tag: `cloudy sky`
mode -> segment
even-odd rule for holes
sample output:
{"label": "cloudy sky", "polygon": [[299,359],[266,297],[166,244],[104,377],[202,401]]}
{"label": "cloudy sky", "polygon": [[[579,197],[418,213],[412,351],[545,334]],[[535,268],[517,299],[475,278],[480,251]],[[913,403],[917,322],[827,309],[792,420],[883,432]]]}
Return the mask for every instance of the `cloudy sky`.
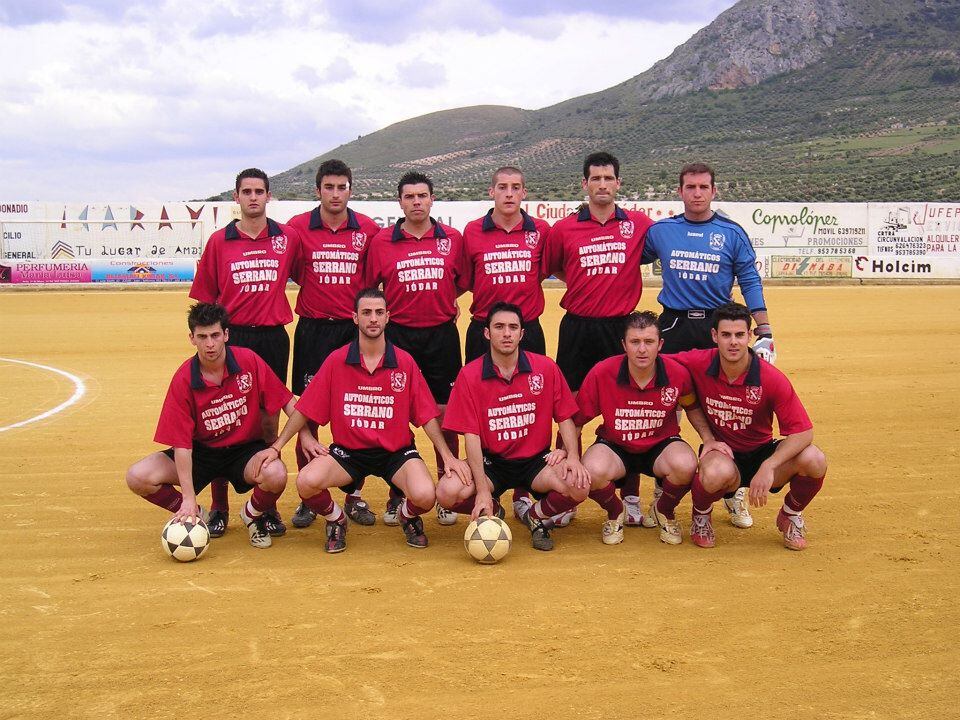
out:
{"label": "cloudy sky", "polygon": [[204,197],[228,187],[239,168],[256,165],[273,174],[393,122],[442,109],[478,104],[502,104],[534,109],[611,86],[644,71],[733,4],[735,0],[611,0],[601,5],[575,0],[532,0],[528,2],[424,0],[330,2],[326,0],[261,0],[255,3],[173,0],[0,0],[0,200],[111,201],[183,200]]}

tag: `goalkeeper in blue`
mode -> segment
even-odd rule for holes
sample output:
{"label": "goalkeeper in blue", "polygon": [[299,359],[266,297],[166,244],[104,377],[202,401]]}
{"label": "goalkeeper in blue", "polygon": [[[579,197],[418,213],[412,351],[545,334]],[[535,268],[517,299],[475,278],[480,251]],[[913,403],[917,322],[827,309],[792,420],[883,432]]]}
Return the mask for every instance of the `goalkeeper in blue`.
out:
{"label": "goalkeeper in blue", "polygon": [[[716,213],[711,206],[717,192],[714,170],[704,162],[684,165],[680,172],[678,192],[684,205],[684,214],[656,222],[647,232],[643,263],[661,260],[663,287],[657,299],[663,307],[658,323],[663,341],[662,354],[715,347],[711,335],[711,316],[715,309],[731,301],[734,279],[738,283],[745,302],[756,323],[754,353],[773,364],[776,358],[772,331],[764,299],[761,279],[756,267],[756,256],[748,235],[740,225]],[[745,496],[745,488],[723,499],[735,527],[749,528],[753,523]],[[660,493],[656,487],[654,502]]]}

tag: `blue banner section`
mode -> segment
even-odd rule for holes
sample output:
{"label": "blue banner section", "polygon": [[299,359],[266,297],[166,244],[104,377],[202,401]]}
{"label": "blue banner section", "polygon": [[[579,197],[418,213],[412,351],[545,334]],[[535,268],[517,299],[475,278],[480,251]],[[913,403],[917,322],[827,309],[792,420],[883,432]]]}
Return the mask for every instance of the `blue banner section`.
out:
{"label": "blue banner section", "polygon": [[171,260],[129,260],[125,261],[109,260],[91,261],[87,263],[90,267],[92,282],[146,283],[155,282],[189,282],[193,280],[196,269],[196,261],[187,259],[173,259]]}

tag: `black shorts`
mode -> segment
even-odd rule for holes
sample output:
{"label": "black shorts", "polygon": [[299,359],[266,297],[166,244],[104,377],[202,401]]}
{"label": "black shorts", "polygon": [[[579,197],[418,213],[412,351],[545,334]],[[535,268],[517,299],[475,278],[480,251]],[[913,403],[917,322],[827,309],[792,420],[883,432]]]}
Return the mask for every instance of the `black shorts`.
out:
{"label": "black shorts", "polygon": [[287,380],[287,374],[290,351],[290,341],[284,325],[271,326],[253,326],[231,325],[229,329],[229,345],[248,348],[252,350],[263,359],[285,386]]}
{"label": "black shorts", "polygon": [[437,404],[444,405],[448,402],[452,386],[462,366],[459,333],[455,322],[451,321],[437,326],[419,328],[402,326],[392,322],[387,324],[386,331],[387,338],[397,346],[411,354],[423,375]]}
{"label": "black shorts", "polygon": [[[750,482],[762,463],[771,456],[780,442],[780,440],[775,440],[747,452],[734,452],[734,461],[740,474],[740,486],[745,487],[749,486]],[[780,488],[771,487],[770,492],[775,493],[779,492]]]}
{"label": "black shorts", "polygon": [[[244,472],[246,465],[255,454],[269,447],[261,438],[248,443],[220,448],[213,448],[195,443],[192,449],[192,469],[194,492],[198,493],[217,478],[227,478],[237,493],[245,493],[253,489],[254,485],[247,483],[244,479]],[[175,462],[173,447],[162,452]]]}
{"label": "black shorts", "polygon": [[[485,354],[489,349],[489,342],[484,336],[485,322],[473,319],[470,323],[466,332],[465,349],[465,362],[469,362]],[[524,322],[524,334],[519,346],[524,350],[546,356],[545,338],[538,318]]]}
{"label": "black shorts", "polygon": [[627,316],[620,316],[604,318],[589,318],[566,313],[560,322],[557,358],[557,362],[571,390],[578,391],[588,372],[599,362],[609,357],[623,353],[622,339]]}
{"label": "black shorts", "polygon": [[380,476],[398,493],[402,494],[401,490],[392,482],[392,478],[407,461],[415,459],[422,459],[414,445],[407,446],[397,451],[389,451],[381,449],[368,449],[352,450],[337,444],[331,444],[329,447],[331,456],[350,476],[353,482],[340,488],[347,494],[354,492],[363,486],[363,480],[368,475]]}
{"label": "black shorts", "polygon": [[[666,447],[675,442],[687,443],[679,436],[673,436],[659,442],[647,450],[639,453],[632,452],[620,445],[599,437],[594,444],[600,444],[606,446],[620,458],[628,474],[632,473],[655,477],[654,468],[655,463]],[[619,489],[623,486],[625,478],[620,478],[614,482]]]}
{"label": "black shorts", "polygon": [[483,453],[484,473],[494,485],[492,493],[494,498],[499,498],[505,491],[520,488],[527,490],[538,499],[545,497],[548,493],[534,491],[531,486],[536,477],[546,465],[546,457],[551,450],[547,449],[529,458],[517,459],[507,459],[491,453]]}
{"label": "black shorts", "polygon": [[294,394],[300,396],[327,357],[335,350],[353,341],[358,335],[358,329],[352,319],[336,320],[301,317],[298,321],[294,335],[293,358],[293,372],[291,380],[291,388]]}
{"label": "black shorts", "polygon": [[712,349],[716,346],[712,339],[711,330],[711,322],[712,310],[676,310],[665,307],[659,317],[658,326],[664,342],[661,353],[675,353],[693,349]]}

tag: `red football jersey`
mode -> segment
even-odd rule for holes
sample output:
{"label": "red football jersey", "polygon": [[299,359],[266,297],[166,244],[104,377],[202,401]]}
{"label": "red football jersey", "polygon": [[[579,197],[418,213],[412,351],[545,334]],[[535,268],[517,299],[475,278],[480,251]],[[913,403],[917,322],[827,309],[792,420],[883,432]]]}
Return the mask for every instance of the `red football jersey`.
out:
{"label": "red football jersey", "polygon": [[758,357],[751,351],[751,363],[744,375],[729,382],[720,367],[719,351],[714,349],[684,351],[671,356],[686,366],[690,373],[701,405],[716,439],[725,442],[735,451],[747,452],[771,441],[773,415],[777,417],[781,435],[792,435],[811,429],[812,424],[791,383],[781,371]]}
{"label": "red football jersey", "polygon": [[628,314],[636,308],[642,294],[641,260],[646,231],[653,223],[644,212],[623,210],[618,205],[613,216],[603,225],[593,218],[588,206],[584,205],[579,212],[561,219],[551,229],[547,253],[547,271],[564,273],[567,288],[559,304],[569,312],[584,317],[614,317]]}
{"label": "red football jersey", "polygon": [[330,354],[309,384],[296,406],[301,413],[320,425],[330,425],[333,442],[352,450],[377,449],[396,451],[413,443],[414,437],[410,425],[422,426],[441,414],[417,365],[411,356],[388,341],[383,358],[372,374],[363,366],[358,339]]}
{"label": "red football jersey", "polygon": [[293,277],[295,269],[300,261],[300,236],[295,229],[268,219],[266,229],[256,238],[250,238],[239,231],[236,220],[211,235],[201,256],[190,293],[191,298],[207,303],[219,302],[229,311],[231,324],[251,326],[275,326],[290,323],[293,316],[285,293],[287,280]]}
{"label": "red football jersey", "polygon": [[629,362],[625,354],[608,358],[595,365],[586,376],[576,399],[580,409],[574,421],[581,426],[601,414],[604,422],[597,428],[597,436],[622,447],[633,453],[644,452],[667,438],[678,435],[680,431],[676,412],[678,404],[684,407],[695,407],[696,400],[689,372],[679,362],[663,356],[657,356],[654,376],[646,386],[640,388],[629,373]]}
{"label": "red football jersey", "polygon": [[220,385],[207,382],[202,375],[198,356],[189,359],[178,368],[170,384],[161,412],[154,438],[156,442],[178,448],[192,448],[194,442],[210,447],[220,448],[243,444],[262,438],[261,407],[269,416],[279,411],[293,396],[261,358],[254,352],[246,348],[227,346],[226,351],[226,372]]}
{"label": "red football jersey", "polygon": [[391,321],[409,327],[431,327],[453,320],[456,314],[456,299],[460,291],[464,289],[463,270],[462,237],[455,229],[437,222],[431,218],[431,228],[424,237],[417,239],[402,229],[402,220],[380,231],[372,241],[368,257],[365,285],[371,287],[383,283]]}
{"label": "red football jersey", "polygon": [[548,357],[520,350],[517,369],[509,381],[504,379],[488,353],[463,366],[454,384],[444,417],[443,429],[479,435],[484,450],[507,459],[527,459],[550,447],[553,435],[552,421],[560,422],[574,416],[577,411],[577,403],[555,362]]}
{"label": "red football jersey", "polygon": [[381,229],[371,218],[347,209],[347,221],[338,228],[330,228],[323,224],[319,206],[311,211],[292,217],[288,224],[300,233],[302,261],[295,270],[294,277],[300,288],[296,304],[296,313],[302,317],[343,320],[352,318],[356,293],[364,288],[364,266],[370,242]]}
{"label": "red football jersey", "polygon": [[473,320],[486,321],[490,306],[499,301],[513,303],[520,307],[524,320],[532,320],[540,317],[544,309],[544,295],[541,283],[544,276],[543,254],[551,227],[544,221],[533,218],[521,210],[522,222],[509,232],[494,223],[491,210],[485,216],[467,224],[463,232],[465,286],[472,290],[473,298],[470,311]]}

